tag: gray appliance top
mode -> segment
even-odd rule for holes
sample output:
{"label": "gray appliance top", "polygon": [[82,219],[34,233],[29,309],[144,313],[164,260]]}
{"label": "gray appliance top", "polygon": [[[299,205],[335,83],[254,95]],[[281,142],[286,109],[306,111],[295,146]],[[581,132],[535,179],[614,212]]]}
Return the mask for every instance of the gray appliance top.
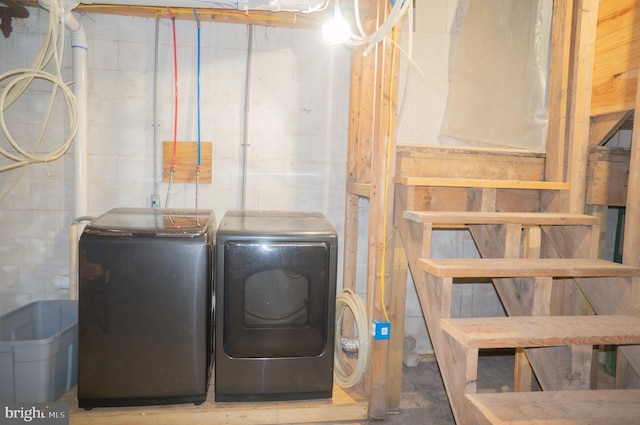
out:
{"label": "gray appliance top", "polygon": [[289,211],[232,210],[226,213],[222,219],[218,228],[218,234],[225,234],[265,236],[274,235],[282,236],[311,235],[335,237],[337,232],[330,221],[320,212]]}
{"label": "gray appliance top", "polygon": [[175,209],[139,208],[115,208],[94,219],[86,227],[84,232],[90,234],[117,236],[152,236],[185,237],[199,236],[205,234],[216,227],[214,213],[210,210]]}

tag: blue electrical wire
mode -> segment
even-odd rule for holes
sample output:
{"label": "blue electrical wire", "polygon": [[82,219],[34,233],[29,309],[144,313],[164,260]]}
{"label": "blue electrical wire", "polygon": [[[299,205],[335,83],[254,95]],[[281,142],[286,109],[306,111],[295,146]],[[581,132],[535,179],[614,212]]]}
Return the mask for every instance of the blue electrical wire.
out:
{"label": "blue electrical wire", "polygon": [[201,30],[200,21],[197,12],[195,8],[193,8],[193,11],[197,25],[197,164],[198,170],[201,165],[201,107],[200,103],[201,103],[200,97],[201,87],[200,89],[201,75]]}

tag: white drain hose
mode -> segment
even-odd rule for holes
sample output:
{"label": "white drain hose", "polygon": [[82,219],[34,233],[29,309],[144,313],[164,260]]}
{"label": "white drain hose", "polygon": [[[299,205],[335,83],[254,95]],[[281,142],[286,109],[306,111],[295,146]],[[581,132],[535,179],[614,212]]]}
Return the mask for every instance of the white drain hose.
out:
{"label": "white drain hose", "polygon": [[[0,154],[14,162],[0,167],[0,172],[40,162],[51,162],[60,158],[68,149],[78,129],[78,112],[75,97],[68,85],[62,79],[62,60],[64,48],[65,14],[64,7],[58,0],[54,0],[49,6],[49,24],[48,31],[38,52],[29,68],[15,70],[0,74],[0,81],[3,87],[0,93],[0,128],[13,150],[0,148]],[[22,147],[11,134],[5,119],[5,113],[25,92],[34,80],[43,80],[51,84],[52,88],[50,93],[48,107],[44,115],[39,134],[31,151]],[[68,136],[60,146],[49,152],[39,153],[39,147],[43,139],[55,104],[56,95],[59,90],[62,94],[69,114]],[[50,73],[44,69],[52,61],[54,73]]]}
{"label": "white drain hose", "polygon": [[[345,289],[337,295],[336,302],[335,345],[334,358],[334,380],[341,388],[351,388],[360,382],[368,369],[370,358],[370,333],[366,311],[361,298],[350,289]],[[347,307],[352,311],[354,318],[357,332],[358,344],[358,357],[355,369],[347,363],[342,348],[342,320],[344,312]]]}

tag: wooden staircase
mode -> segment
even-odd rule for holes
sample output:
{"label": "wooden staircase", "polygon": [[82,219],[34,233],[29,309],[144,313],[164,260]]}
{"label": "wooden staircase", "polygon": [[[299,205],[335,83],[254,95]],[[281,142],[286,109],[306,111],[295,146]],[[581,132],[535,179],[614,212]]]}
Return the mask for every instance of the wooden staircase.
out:
{"label": "wooden staircase", "polygon": [[[635,345],[640,343],[640,268],[597,259],[600,230],[599,218],[587,215],[529,211],[495,212],[500,191],[517,189],[528,200],[533,199],[530,193],[542,190],[565,190],[563,186],[547,183],[541,186],[531,182],[514,186],[512,181],[490,181],[396,178],[396,220],[421,306],[456,422],[460,425],[484,424],[625,424],[640,423],[640,392],[636,390],[593,390],[592,367],[594,347],[606,344],[621,346],[629,352],[629,365],[640,365]],[[491,278],[508,317],[490,318],[455,318],[451,316],[452,290],[454,284],[472,281]],[[476,394],[479,350],[496,348],[515,348],[514,393]],[[482,258],[432,258],[431,247],[438,229],[465,228],[471,233]],[[430,204],[438,210],[420,211],[413,209],[421,202],[416,196],[417,186],[462,187],[467,191],[468,204],[458,203],[457,210],[447,211],[443,200]],[[534,376],[542,391],[531,391]],[[521,204],[528,209],[534,204],[528,201]]]}

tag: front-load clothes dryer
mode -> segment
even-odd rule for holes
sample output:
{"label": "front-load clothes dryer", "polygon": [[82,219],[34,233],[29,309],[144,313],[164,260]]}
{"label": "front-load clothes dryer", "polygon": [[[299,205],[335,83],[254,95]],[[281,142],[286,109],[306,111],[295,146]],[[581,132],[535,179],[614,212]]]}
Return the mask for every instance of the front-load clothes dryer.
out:
{"label": "front-load clothes dryer", "polygon": [[335,228],[323,214],[316,212],[235,210],[227,212],[221,220],[216,237],[216,286],[215,401],[225,402],[315,399],[332,397],[333,385],[335,307],[338,239]]}

